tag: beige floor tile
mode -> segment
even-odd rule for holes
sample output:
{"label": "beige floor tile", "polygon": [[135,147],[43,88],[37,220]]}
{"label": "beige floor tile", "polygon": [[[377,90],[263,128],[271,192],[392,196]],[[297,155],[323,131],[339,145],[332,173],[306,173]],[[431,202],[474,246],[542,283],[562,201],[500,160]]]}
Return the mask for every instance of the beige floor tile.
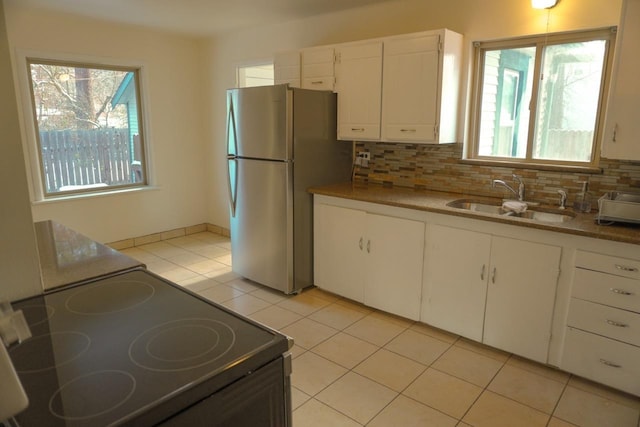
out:
{"label": "beige floor tile", "polygon": [[347,369],[317,355],[307,351],[293,359],[293,370],[291,378],[292,385],[310,396],[314,396],[346,373]]}
{"label": "beige floor tile", "polygon": [[570,378],[570,374],[553,367],[540,364],[536,362],[530,361],[518,356],[512,355],[507,362],[507,365],[513,366],[545,377],[549,379],[557,381],[566,384]]}
{"label": "beige floor tile", "polygon": [[250,315],[265,308],[270,304],[265,301],[255,297],[249,294],[244,294],[239,296],[232,299],[226,301],[222,304],[226,307],[234,311],[243,315]]}
{"label": "beige floor tile", "polygon": [[172,263],[161,258],[151,262],[146,263],[147,269],[158,275],[162,275],[162,273],[175,269],[180,267]]}
{"label": "beige floor tile", "polygon": [[225,283],[225,285],[230,286],[239,290],[245,293],[250,293],[258,290],[263,288],[263,286],[257,283],[244,278],[239,278]]}
{"label": "beige floor tile", "polygon": [[379,346],[383,346],[405,330],[406,328],[388,320],[374,313],[372,313],[353,324],[344,330],[347,333]]}
{"label": "beige floor tile", "polygon": [[217,262],[231,266],[232,264],[232,257],[230,253],[228,254],[214,257],[213,260],[217,261]]}
{"label": "beige floor tile", "polygon": [[351,369],[378,350],[377,346],[360,339],[344,333],[339,332],[313,348],[313,352],[349,369]]}
{"label": "beige floor tile", "polygon": [[400,395],[369,423],[366,427],[387,427],[391,426],[414,427],[451,427],[456,426],[457,420],[446,415],[434,409],[401,395]]}
{"label": "beige floor tile", "polygon": [[198,274],[188,269],[181,267],[177,266],[177,267],[168,270],[158,274],[170,281],[176,282],[179,281],[191,278],[196,277]]}
{"label": "beige floor tile", "polygon": [[614,401],[605,398],[573,387],[569,385],[565,390],[553,415],[562,420],[584,427],[603,427],[607,426],[616,427],[637,427],[640,414],[638,409],[628,407]]}
{"label": "beige floor tile", "polygon": [[521,403],[532,407],[548,414],[552,413],[564,389],[565,384],[507,364],[502,368],[489,385],[488,389],[496,393]]}
{"label": "beige floor tile", "polygon": [[547,425],[547,427],[577,427],[576,425],[562,420],[554,417],[553,416]]}
{"label": "beige floor tile", "polygon": [[332,303],[331,302],[308,293],[304,292],[303,293],[289,298],[279,303],[282,307],[295,312],[303,316],[307,316],[316,311]]}
{"label": "beige floor tile", "polygon": [[419,322],[412,325],[410,329],[416,332],[438,339],[447,343],[452,344],[456,342],[459,338],[459,336],[425,324]]}
{"label": "beige floor tile", "polygon": [[477,385],[481,387],[486,387],[504,363],[480,354],[454,345],[432,364],[432,367],[455,376],[459,378]]}
{"label": "beige floor tile", "polygon": [[236,289],[231,287],[224,284],[220,284],[197,292],[202,296],[212,301],[219,303],[223,303],[232,299],[240,296],[244,294],[244,293]]}
{"label": "beige floor tile", "polygon": [[501,396],[489,391],[485,391],[474,404],[464,417],[463,421],[471,425],[478,427],[504,427],[525,426],[529,427],[546,426],[550,416],[527,406]]}
{"label": "beige floor tile", "polygon": [[228,266],[213,260],[207,259],[205,259],[198,262],[187,265],[186,267],[191,270],[199,274],[205,274],[226,269]]}
{"label": "beige floor tile", "polygon": [[367,314],[354,309],[337,303],[334,303],[323,308],[309,315],[309,318],[337,329],[342,330],[364,317]]}
{"label": "beige floor tile", "polygon": [[405,395],[458,419],[462,417],[482,392],[482,388],[445,373],[429,368],[412,383],[403,393]]}
{"label": "beige floor tile", "polygon": [[415,322],[411,320],[392,314],[377,310],[374,310],[370,316],[376,318],[389,322],[396,324],[404,329],[408,328],[414,324]]}
{"label": "beige floor tile", "polygon": [[197,293],[216,286],[221,285],[216,281],[201,275],[198,275],[191,278],[180,281],[179,284],[180,284],[193,292]]}
{"label": "beige floor tile", "polygon": [[311,288],[304,289],[303,292],[309,295],[323,299],[333,303],[337,301],[342,298],[332,293],[328,292],[316,287],[309,287]]}
{"label": "beige floor tile", "polygon": [[396,392],[373,381],[352,372],[349,372],[322,391],[315,398],[362,424],[366,424],[397,396]]}
{"label": "beige floor tile", "polygon": [[224,256],[229,254],[229,250],[225,248],[218,246],[214,246],[208,245],[210,246],[201,247],[200,249],[196,249],[196,252],[201,255],[210,259],[215,259],[219,257]]}
{"label": "beige floor tile", "polygon": [[293,425],[296,427],[359,427],[362,425],[324,404],[314,399],[311,399],[293,412]]}
{"label": "beige floor tile", "polygon": [[162,260],[162,258],[155,255],[138,247],[134,247],[119,251],[124,254],[146,264]]}
{"label": "beige floor tile", "polygon": [[211,278],[221,283],[228,283],[241,277],[236,273],[232,272],[231,266],[225,268],[207,273],[204,274],[206,277]]}
{"label": "beige floor tile", "polygon": [[292,410],[296,409],[309,400],[311,397],[307,394],[295,387],[291,387],[292,405]]}
{"label": "beige floor tile", "polygon": [[177,247],[165,242],[157,242],[139,246],[137,248],[144,250],[162,258],[167,259],[181,255],[189,253],[189,252],[182,248]]}
{"label": "beige floor tile", "polygon": [[461,338],[456,341],[455,345],[468,350],[478,353],[496,360],[503,363],[507,361],[510,357],[510,353],[505,352],[485,345],[465,338]]}
{"label": "beige floor tile", "polygon": [[416,332],[412,329],[407,329],[387,344],[385,348],[389,350],[412,359],[424,365],[429,366],[449,348],[451,344],[446,343],[427,335]]}
{"label": "beige floor tile", "polygon": [[337,330],[307,318],[303,318],[283,328],[282,327],[282,332],[292,337],[296,344],[306,349],[310,349],[334,335],[338,332]]}
{"label": "beige floor tile", "polygon": [[278,303],[288,298],[285,294],[279,291],[265,287],[260,288],[252,292],[251,291],[251,295],[255,296],[264,300],[272,304]]}
{"label": "beige floor tile", "polygon": [[299,346],[295,345],[295,342],[293,346],[289,351],[292,355],[292,359],[294,359],[307,352],[307,350]]}
{"label": "beige floor tile", "polygon": [[184,267],[188,267],[190,265],[198,263],[205,261],[208,261],[208,259],[192,252],[188,252],[168,258],[167,261],[171,262]]}
{"label": "beige floor tile", "polygon": [[251,318],[274,329],[279,330],[301,319],[301,316],[288,310],[270,304],[269,306],[250,315]]}
{"label": "beige floor tile", "polygon": [[344,298],[337,301],[336,300],[336,304],[350,308],[354,310],[359,311],[365,314],[369,314],[373,312],[375,310],[371,308],[366,306],[361,303],[357,302]]}
{"label": "beige floor tile", "polygon": [[377,382],[398,392],[402,391],[422,373],[427,367],[410,359],[384,349],[381,349],[353,369],[353,371]]}
{"label": "beige floor tile", "polygon": [[603,385],[580,377],[572,376],[569,381],[568,384],[573,387],[584,391],[589,392],[632,408],[640,409],[640,398],[614,389]]}

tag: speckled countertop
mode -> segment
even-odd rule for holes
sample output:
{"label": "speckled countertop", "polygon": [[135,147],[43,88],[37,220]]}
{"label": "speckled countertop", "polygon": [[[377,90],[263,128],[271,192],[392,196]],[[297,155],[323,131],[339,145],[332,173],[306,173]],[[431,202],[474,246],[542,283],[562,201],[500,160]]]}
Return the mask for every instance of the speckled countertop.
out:
{"label": "speckled countertop", "polygon": [[34,223],[35,227],[44,291],[61,286],[77,283],[113,273],[139,267],[145,267],[140,262],[113,249],[99,243],[61,224],[49,220]]}
{"label": "speckled countertop", "polygon": [[570,207],[562,211],[550,206],[535,207],[531,209],[571,215],[575,215],[574,219],[561,223],[550,223],[509,216],[500,216],[492,214],[471,211],[447,206],[449,202],[460,199],[467,199],[482,202],[499,203],[500,199],[495,199],[457,193],[421,190],[399,187],[390,187],[374,184],[348,183],[309,188],[310,193],[406,208],[473,218],[483,220],[546,230],[589,237],[635,244],[640,244],[640,225],[628,224],[598,225],[596,221],[597,211],[595,210],[590,213],[575,213]]}

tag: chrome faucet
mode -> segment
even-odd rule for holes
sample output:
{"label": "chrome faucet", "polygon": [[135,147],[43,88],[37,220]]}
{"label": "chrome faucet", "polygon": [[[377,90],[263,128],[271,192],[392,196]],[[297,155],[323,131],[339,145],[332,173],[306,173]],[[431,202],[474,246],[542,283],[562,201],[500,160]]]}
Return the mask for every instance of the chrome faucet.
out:
{"label": "chrome faucet", "polygon": [[567,194],[565,190],[563,189],[558,189],[557,192],[560,196],[559,207],[559,209],[563,210],[566,208]]}
{"label": "chrome faucet", "polygon": [[504,181],[499,179],[492,180],[492,188],[495,188],[498,183],[503,186],[510,191],[516,196],[519,201],[524,201],[525,193],[525,186],[523,181],[519,175],[513,174],[512,176],[514,180],[518,183],[518,189],[517,191]]}

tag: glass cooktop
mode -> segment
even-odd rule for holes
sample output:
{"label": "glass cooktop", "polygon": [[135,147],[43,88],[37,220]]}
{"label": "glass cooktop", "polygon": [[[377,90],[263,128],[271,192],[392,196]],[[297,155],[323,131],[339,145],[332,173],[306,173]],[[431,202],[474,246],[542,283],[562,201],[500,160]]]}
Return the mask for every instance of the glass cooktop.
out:
{"label": "glass cooktop", "polygon": [[30,400],[29,408],[15,418],[23,426],[90,426],[129,423],[139,425],[156,423],[203,398],[284,353],[288,348],[286,337],[198,297],[144,270],[136,270],[15,303],[14,308],[23,311],[32,331],[32,338],[10,349],[9,353]]}

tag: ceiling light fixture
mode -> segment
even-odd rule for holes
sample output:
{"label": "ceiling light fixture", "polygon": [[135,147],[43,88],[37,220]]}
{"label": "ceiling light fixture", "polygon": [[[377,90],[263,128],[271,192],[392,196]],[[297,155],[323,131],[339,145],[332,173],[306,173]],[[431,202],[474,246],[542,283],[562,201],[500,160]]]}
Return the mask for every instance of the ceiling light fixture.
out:
{"label": "ceiling light fixture", "polygon": [[532,7],[536,9],[549,9],[557,5],[558,0],[531,0]]}

